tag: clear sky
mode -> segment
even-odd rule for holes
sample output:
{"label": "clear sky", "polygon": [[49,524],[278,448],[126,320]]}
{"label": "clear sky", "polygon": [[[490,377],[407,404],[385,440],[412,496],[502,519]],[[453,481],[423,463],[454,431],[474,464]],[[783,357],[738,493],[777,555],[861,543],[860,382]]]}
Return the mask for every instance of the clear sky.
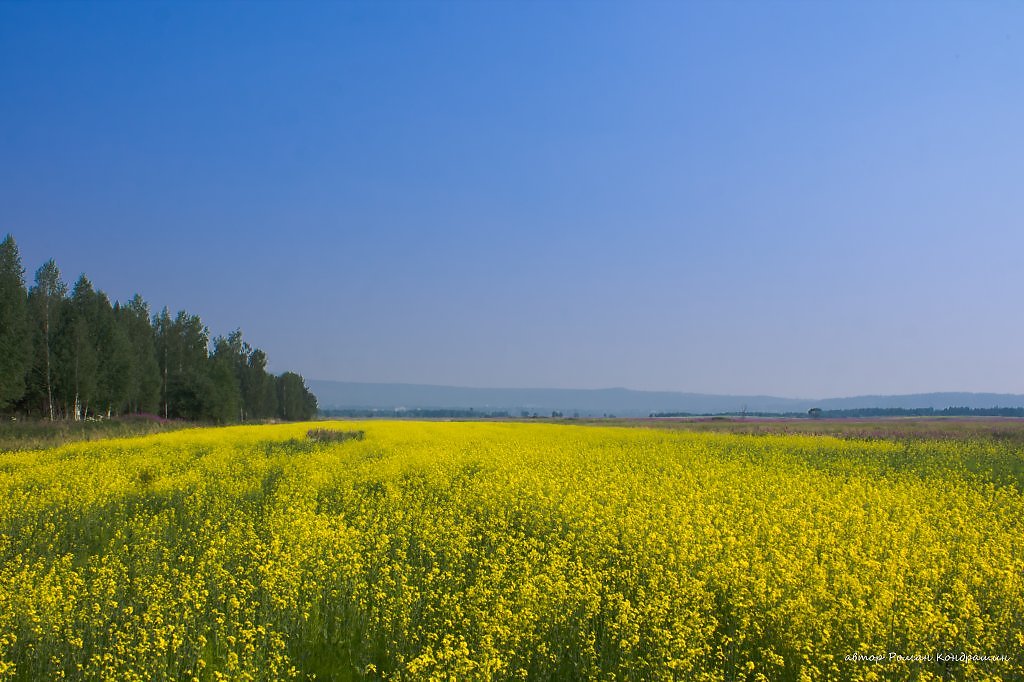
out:
{"label": "clear sky", "polygon": [[308,378],[497,387],[610,387],[813,397],[948,390],[1024,392],[1024,3],[792,3],[494,2],[272,3],[25,3],[0,0],[0,233],[13,232],[29,273],[53,256],[70,283],[83,271],[115,299],[139,292],[154,306],[197,312],[215,335],[240,327],[248,340],[268,351],[274,371],[297,370]]}

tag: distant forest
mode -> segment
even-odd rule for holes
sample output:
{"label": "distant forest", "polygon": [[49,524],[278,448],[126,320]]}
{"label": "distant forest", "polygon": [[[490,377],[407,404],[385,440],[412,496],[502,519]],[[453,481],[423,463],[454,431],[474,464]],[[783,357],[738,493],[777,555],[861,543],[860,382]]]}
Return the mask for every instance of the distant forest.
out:
{"label": "distant forest", "polygon": [[445,418],[460,419],[489,418],[510,418],[510,413],[504,410],[498,411],[479,411],[472,408],[467,409],[457,408],[420,408],[398,409],[368,408],[332,408],[319,411],[325,417],[352,418],[423,419],[441,419]]}
{"label": "distant forest", "polygon": [[948,407],[943,409],[925,408],[855,408],[835,410],[822,410],[819,417],[823,418],[878,417],[951,417],[964,416],[987,417],[1024,417],[1024,408],[1013,407],[974,408],[966,407]]}
{"label": "distant forest", "polygon": [[986,408],[952,407],[938,409],[930,408],[855,408],[831,410],[813,410],[806,412],[769,413],[763,412],[700,414],[681,412],[658,412],[649,414],[651,418],[694,417],[723,416],[780,417],[839,418],[904,417],[952,417],[963,416],[986,417],[1024,417],[1024,407],[1000,407]]}
{"label": "distant forest", "polygon": [[277,376],[266,372],[267,354],[243,341],[240,330],[212,339],[199,317],[183,310],[172,316],[166,308],[152,316],[148,304],[137,294],[125,304],[111,300],[82,274],[69,291],[54,260],[49,260],[36,271],[33,286],[26,288],[25,273],[14,238],[8,234],[0,244],[0,413],[51,419],[107,418],[130,414],[155,414],[164,418],[226,423],[271,419],[304,420],[316,415],[317,402],[300,375],[289,371]]}

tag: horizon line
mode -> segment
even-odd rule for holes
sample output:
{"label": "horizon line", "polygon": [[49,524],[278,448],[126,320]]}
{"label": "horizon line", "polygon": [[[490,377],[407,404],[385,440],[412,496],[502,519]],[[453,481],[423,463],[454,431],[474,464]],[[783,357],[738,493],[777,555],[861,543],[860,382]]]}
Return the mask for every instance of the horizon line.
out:
{"label": "horizon line", "polygon": [[924,391],[897,393],[864,393],[841,395],[826,397],[792,397],[769,393],[721,393],[666,389],[642,389],[614,386],[591,388],[542,387],[538,386],[525,387],[495,386],[490,387],[396,381],[361,381],[337,379],[323,379],[313,378],[308,381],[348,384],[358,384],[382,386],[408,386],[468,390],[554,391],[626,391],[638,393],[662,393],[721,397],[766,398],[797,401],[815,401],[881,397],[891,398],[896,397],[923,396],[955,394],[1005,396],[1024,397],[1024,393],[1013,393],[998,391],[954,390]]}

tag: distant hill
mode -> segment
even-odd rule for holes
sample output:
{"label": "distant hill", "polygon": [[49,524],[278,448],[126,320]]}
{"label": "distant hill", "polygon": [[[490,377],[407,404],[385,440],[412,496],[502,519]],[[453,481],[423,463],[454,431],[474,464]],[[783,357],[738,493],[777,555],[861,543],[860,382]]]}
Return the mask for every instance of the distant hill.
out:
{"label": "distant hill", "polygon": [[596,416],[611,414],[618,416],[646,416],[655,412],[719,413],[747,411],[773,413],[804,412],[813,407],[831,410],[870,408],[933,408],[939,410],[949,407],[989,408],[1000,407],[1024,407],[1024,395],[1008,394],[951,392],[887,396],[862,396],[816,400],[758,396],[722,395],[676,392],[639,391],[622,388],[592,389],[490,389],[411,384],[387,384],[310,380],[308,384],[317,397],[321,409],[473,409],[479,411],[507,411],[514,415],[524,411],[548,414],[557,410],[567,415]]}

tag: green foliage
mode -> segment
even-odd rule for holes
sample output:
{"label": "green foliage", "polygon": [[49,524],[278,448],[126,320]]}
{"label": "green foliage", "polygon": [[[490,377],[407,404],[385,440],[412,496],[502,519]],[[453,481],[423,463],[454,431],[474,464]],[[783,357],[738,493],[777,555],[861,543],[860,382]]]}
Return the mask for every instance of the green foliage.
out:
{"label": "green foliage", "polygon": [[207,395],[209,415],[218,423],[229,423],[241,420],[243,415],[241,386],[238,375],[239,357],[241,350],[241,334],[236,332],[227,338],[219,337],[214,341],[214,350],[210,360],[210,389]]}
{"label": "green foliage", "polygon": [[149,306],[137,293],[129,302],[116,310],[118,324],[123,330],[132,354],[131,371],[127,387],[127,411],[134,413],[154,413],[159,409],[161,381],[160,367],[157,361],[154,330],[150,320]]}
{"label": "green foliage", "polygon": [[207,409],[211,404],[208,395],[212,388],[207,364],[208,360],[209,332],[198,317],[181,310],[172,321],[166,307],[159,316],[156,331],[156,342],[158,361],[164,380],[163,394],[164,398],[163,412],[165,417],[195,420],[208,416]]}
{"label": "green foliage", "polygon": [[112,306],[105,293],[98,291],[96,317],[97,327],[96,336],[98,359],[98,381],[96,403],[96,411],[107,416],[124,412],[128,401],[128,394],[134,371],[135,356],[130,346],[126,331],[118,319],[118,304]]}
{"label": "green foliage", "polygon": [[26,389],[26,378],[31,362],[31,337],[29,333],[28,301],[20,255],[12,235],[7,235],[0,244],[0,410],[22,398]]}
{"label": "green foliage", "polygon": [[307,439],[319,442],[344,442],[350,440],[363,440],[365,437],[365,431],[361,430],[346,430],[324,429],[312,429],[307,432]]}
{"label": "green foliage", "polygon": [[300,375],[289,373],[279,378],[267,373],[267,354],[243,341],[241,331],[213,339],[199,317],[182,310],[172,317],[166,308],[151,318],[149,305],[137,294],[124,305],[111,301],[104,292],[96,290],[84,273],[76,282],[70,294],[55,263],[51,259],[36,271],[34,287],[26,292],[23,271],[14,238],[7,236],[0,247],[0,412],[14,407],[16,414],[55,419],[109,418],[125,414],[158,412],[165,418],[222,423],[271,419],[308,419],[316,414],[316,401]]}
{"label": "green foliage", "polygon": [[317,407],[316,398],[306,387],[302,376],[292,372],[286,372],[277,379],[278,408],[280,417],[285,420],[298,421],[307,420],[316,415]]}
{"label": "green foliage", "polygon": [[65,414],[80,420],[88,413],[97,390],[99,365],[97,336],[98,322],[96,313],[97,305],[97,295],[87,277],[83,274],[76,282],[67,305],[63,306],[57,333],[55,358],[57,369],[54,385],[56,395],[63,404]]}
{"label": "green foliage", "polygon": [[51,420],[60,415],[55,401],[54,388],[57,365],[58,330],[66,302],[67,288],[55,263],[52,259],[42,265],[35,273],[35,283],[29,294],[30,323],[34,354],[27,380],[28,388],[23,406],[25,411],[31,414],[36,413],[46,416]]}

